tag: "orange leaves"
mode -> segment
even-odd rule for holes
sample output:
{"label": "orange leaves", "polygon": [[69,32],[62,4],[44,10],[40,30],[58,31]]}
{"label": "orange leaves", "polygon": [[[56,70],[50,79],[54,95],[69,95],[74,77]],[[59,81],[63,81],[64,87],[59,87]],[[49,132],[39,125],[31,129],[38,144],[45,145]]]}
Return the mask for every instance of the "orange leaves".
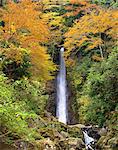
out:
{"label": "orange leaves", "polygon": [[[71,12],[70,15],[71,16],[75,16],[79,14],[80,13],[85,14],[86,13],[90,13],[92,9],[93,10],[97,10],[98,8],[98,6],[94,4],[90,4],[89,0],[70,0],[70,6],[66,6],[65,9],[70,11]],[[69,13],[67,13],[67,17],[69,14]],[[66,17],[66,14],[65,15]]]}
{"label": "orange leaves", "polygon": [[[40,19],[39,17],[41,13],[40,11],[37,11],[37,7],[36,3],[32,3],[31,0],[25,0],[20,3],[16,4],[12,2],[8,4],[6,13],[3,15],[3,19],[5,22],[5,31],[10,33],[11,34],[23,28],[28,30],[30,33],[30,37],[32,34],[33,39],[38,39],[39,42],[48,41],[49,35],[49,31],[47,26],[46,23],[44,23],[43,19]],[[24,36],[24,40],[26,41],[27,40],[27,36]],[[19,35],[19,40],[20,38],[20,33]],[[14,26],[14,30],[13,28]],[[29,40],[29,36],[28,39]],[[14,32],[11,32],[12,31]],[[33,41],[34,43],[34,40]]]}
{"label": "orange leaves", "polygon": [[88,48],[87,46],[86,50],[90,50],[96,48],[100,45],[102,45],[103,42],[102,42],[101,38],[97,37],[99,38],[94,38],[96,37],[88,39],[89,43]]}
{"label": "orange leaves", "polygon": [[98,62],[104,60],[102,58],[96,55],[93,55],[92,58],[93,60],[98,61]]}
{"label": "orange leaves", "polygon": [[56,67],[51,60],[50,56],[46,53],[46,48],[38,45],[39,44],[34,44],[31,46],[31,50],[32,49],[34,50],[30,52],[31,60],[32,64],[32,68],[31,68],[33,75],[41,79],[47,80],[52,79],[52,76],[49,75],[50,70],[52,72],[56,70]]}
{"label": "orange leaves", "polygon": [[66,66],[69,67],[71,66],[72,68],[75,64],[75,60],[71,59],[73,58],[68,58],[66,61]]}
{"label": "orange leaves", "polygon": [[74,4],[78,4],[85,5],[87,4],[87,0],[70,0],[70,3]]}
{"label": "orange leaves", "polygon": [[65,46],[68,50],[68,54],[72,52],[74,48],[81,47],[86,44],[86,50],[88,50],[96,48],[100,45],[104,45],[105,42],[108,42],[100,35],[104,33],[104,35],[109,36],[114,40],[117,38],[117,35],[116,35],[118,27],[118,21],[116,17],[117,11],[111,10],[105,10],[101,8],[99,11],[93,11],[89,14],[84,15],[79,21],[76,21],[73,27],[69,29],[69,30],[65,35],[66,39],[65,44]]}
{"label": "orange leaves", "polygon": [[[41,10],[41,4],[36,2],[32,2],[32,0],[24,0],[18,3],[11,2],[7,4],[6,10],[2,15],[2,19],[3,19],[5,23],[5,27],[3,27],[0,31],[1,40],[3,41],[7,41],[8,45],[9,43],[9,48],[7,49],[1,49],[3,50],[6,57],[7,58],[12,60],[19,64],[22,63],[23,59],[23,55],[22,50],[26,50],[27,52],[28,57],[30,57],[30,61],[32,66],[30,70],[32,71],[33,77],[37,77],[41,80],[48,80],[52,78],[50,72],[53,72],[56,68],[56,67],[51,60],[48,54],[47,53],[47,49],[41,45],[47,43],[50,39],[50,32],[48,28],[47,22],[46,20],[41,18],[42,13]],[[18,44],[14,44],[15,39],[16,40]],[[11,39],[12,40],[14,41],[12,43]]]}

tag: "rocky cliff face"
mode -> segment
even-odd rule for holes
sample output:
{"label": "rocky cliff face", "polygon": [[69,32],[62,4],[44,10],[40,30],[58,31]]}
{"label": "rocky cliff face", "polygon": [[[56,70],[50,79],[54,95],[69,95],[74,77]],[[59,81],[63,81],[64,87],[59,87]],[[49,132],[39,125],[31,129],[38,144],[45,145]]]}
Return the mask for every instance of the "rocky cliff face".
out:
{"label": "rocky cliff face", "polygon": [[[78,116],[76,108],[77,106],[76,100],[73,98],[75,97],[73,92],[71,91],[71,87],[69,83],[68,83],[67,87],[68,95],[67,107],[68,111],[68,117],[69,115],[68,120],[68,124],[77,124],[78,122],[78,120],[79,116]],[[46,89],[48,92],[49,98],[47,102],[46,109],[46,110],[52,114],[54,116],[56,116],[56,96],[57,98],[56,89],[56,79],[48,82],[46,87],[48,88]]]}
{"label": "rocky cliff face", "polygon": [[49,98],[46,105],[46,110],[52,114],[54,116],[56,116],[56,79],[53,80],[48,82],[46,87],[46,91],[48,91]]}
{"label": "rocky cliff face", "polygon": [[77,107],[79,107],[76,105],[78,105],[75,99],[75,95],[73,91],[71,90],[71,86],[69,82],[68,83],[68,88],[67,86],[68,90],[68,104],[67,102],[68,110],[68,117],[69,115],[68,120],[68,124],[72,124],[71,125],[79,123],[79,119]]}

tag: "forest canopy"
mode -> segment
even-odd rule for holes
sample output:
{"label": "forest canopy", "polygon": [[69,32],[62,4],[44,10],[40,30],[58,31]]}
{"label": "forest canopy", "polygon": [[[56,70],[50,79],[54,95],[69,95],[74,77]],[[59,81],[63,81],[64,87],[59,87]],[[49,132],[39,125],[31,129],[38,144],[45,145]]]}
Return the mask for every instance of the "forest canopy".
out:
{"label": "forest canopy", "polygon": [[[68,112],[70,120],[70,124],[81,124],[94,126],[98,126],[99,129],[107,126],[108,130],[108,136],[103,136],[104,140],[100,141],[99,148],[102,149],[110,148],[115,150],[113,146],[116,146],[118,126],[117,127],[118,117],[117,118],[118,110],[118,43],[117,39],[118,27],[118,2],[115,0],[2,0],[0,3],[0,142],[11,145],[17,149],[24,144],[30,149],[42,149],[42,146],[46,145],[47,140],[58,149],[62,150],[67,148],[67,141],[70,138],[79,138],[79,140],[83,138],[82,132],[78,128],[74,129],[67,125],[60,123],[56,117],[56,104],[57,100],[56,95],[56,90],[57,84],[56,80],[60,67],[60,48],[64,47],[65,50],[64,55],[66,66],[68,97]],[[59,142],[63,136],[66,140]]]}

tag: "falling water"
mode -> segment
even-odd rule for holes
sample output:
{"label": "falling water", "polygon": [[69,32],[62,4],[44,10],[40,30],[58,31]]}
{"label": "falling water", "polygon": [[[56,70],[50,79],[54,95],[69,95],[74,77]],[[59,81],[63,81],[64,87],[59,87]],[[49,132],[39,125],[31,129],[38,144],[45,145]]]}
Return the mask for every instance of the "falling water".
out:
{"label": "falling water", "polygon": [[65,63],[63,55],[64,51],[64,50],[63,46],[60,51],[60,68],[57,78],[57,106],[56,115],[59,121],[64,123],[67,124],[67,97],[66,82],[66,70]]}
{"label": "falling water", "polygon": [[89,150],[94,150],[91,146],[91,144],[93,144],[95,140],[91,137],[89,135],[88,137],[87,131],[83,131],[85,142],[86,150],[91,149]]}

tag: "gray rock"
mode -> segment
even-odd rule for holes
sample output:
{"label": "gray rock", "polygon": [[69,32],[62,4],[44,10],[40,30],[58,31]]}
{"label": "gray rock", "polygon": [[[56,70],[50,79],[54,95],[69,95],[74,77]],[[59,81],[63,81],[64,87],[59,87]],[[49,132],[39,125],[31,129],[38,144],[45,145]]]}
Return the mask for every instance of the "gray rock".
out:
{"label": "gray rock", "polygon": [[105,136],[107,133],[107,129],[105,128],[101,128],[99,132],[97,132],[101,135],[99,136]]}
{"label": "gray rock", "polygon": [[86,128],[86,126],[82,124],[78,124],[74,125],[69,125],[70,128],[72,128],[76,127],[80,129],[85,128]]}
{"label": "gray rock", "polygon": [[60,133],[63,137],[64,138],[68,138],[69,136],[70,135],[66,132],[62,131]]}
{"label": "gray rock", "polygon": [[82,149],[82,146],[83,148],[85,144],[84,143],[81,138],[68,138],[68,144],[69,148],[77,148]]}

